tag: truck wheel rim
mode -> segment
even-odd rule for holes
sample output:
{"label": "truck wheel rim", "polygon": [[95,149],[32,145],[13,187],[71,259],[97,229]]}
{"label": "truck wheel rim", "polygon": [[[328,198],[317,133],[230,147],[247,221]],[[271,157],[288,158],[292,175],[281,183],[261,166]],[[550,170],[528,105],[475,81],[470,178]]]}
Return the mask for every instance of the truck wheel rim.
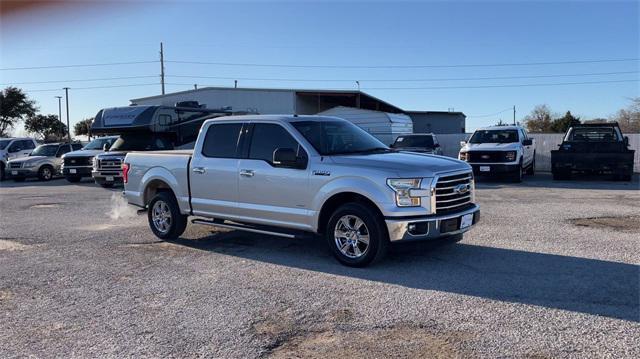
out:
{"label": "truck wheel rim", "polygon": [[168,205],[163,201],[157,201],[154,205],[152,209],[152,220],[155,228],[163,234],[168,232],[170,228],[171,224],[171,213]]}
{"label": "truck wheel rim", "polygon": [[334,231],[334,237],[335,243],[340,252],[345,256],[353,259],[362,257],[367,253],[369,246],[370,232],[362,219],[353,215],[345,215],[340,218],[336,224]]}

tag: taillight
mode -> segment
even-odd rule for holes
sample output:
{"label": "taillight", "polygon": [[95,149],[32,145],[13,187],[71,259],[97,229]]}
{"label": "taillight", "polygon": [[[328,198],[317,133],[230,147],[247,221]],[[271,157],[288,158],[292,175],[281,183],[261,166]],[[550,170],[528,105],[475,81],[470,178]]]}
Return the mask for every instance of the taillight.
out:
{"label": "taillight", "polygon": [[128,183],[128,174],[130,167],[131,166],[127,163],[123,163],[122,165],[123,177],[123,181],[124,183]]}

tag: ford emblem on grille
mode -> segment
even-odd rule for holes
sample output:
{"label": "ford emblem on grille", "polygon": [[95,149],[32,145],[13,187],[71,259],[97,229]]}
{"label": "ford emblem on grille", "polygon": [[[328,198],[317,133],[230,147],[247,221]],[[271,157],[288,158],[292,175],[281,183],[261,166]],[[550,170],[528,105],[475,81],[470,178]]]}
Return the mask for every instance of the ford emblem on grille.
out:
{"label": "ford emblem on grille", "polygon": [[76,161],[75,160],[71,160],[71,163],[75,163]]}
{"label": "ford emblem on grille", "polygon": [[453,192],[457,194],[463,194],[469,191],[470,187],[470,185],[468,184],[459,184],[453,188]]}
{"label": "ford emblem on grille", "polygon": [[491,157],[488,155],[482,155],[481,158],[484,159],[488,159]]}

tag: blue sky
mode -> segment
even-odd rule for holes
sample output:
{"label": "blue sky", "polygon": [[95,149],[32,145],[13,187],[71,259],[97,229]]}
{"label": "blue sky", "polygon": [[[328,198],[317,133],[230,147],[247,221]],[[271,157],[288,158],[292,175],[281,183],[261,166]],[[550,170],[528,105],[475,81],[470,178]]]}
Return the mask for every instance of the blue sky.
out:
{"label": "blue sky", "polygon": [[[310,65],[443,65],[548,62],[638,58],[640,47],[639,25],[640,11],[637,1],[615,2],[551,1],[529,2],[361,2],[203,2],[137,1],[84,7],[76,4],[70,8],[41,10],[3,18],[1,26],[0,68],[158,60],[159,41],[164,41],[166,60],[175,61]],[[630,97],[639,96],[639,61],[576,64],[485,67],[365,69],[359,68],[286,68],[182,64],[169,62],[165,65],[169,92],[190,89],[193,85],[232,86],[233,80],[175,77],[171,76],[200,76],[242,78],[315,79],[299,82],[239,80],[242,87],[355,88],[359,79],[362,90],[405,109],[420,110],[446,110],[451,108],[468,114],[467,129],[512,119],[509,110],[495,116],[474,117],[498,112],[516,105],[519,120],[538,104],[547,104],[558,113],[569,110],[584,118],[607,117],[628,104]],[[0,71],[1,86],[27,82],[147,76],[143,78],[85,82],[64,82],[16,85],[29,91],[43,113],[57,114],[57,100],[53,97],[64,93],[57,88],[69,86],[71,123],[94,115],[100,108],[127,105],[129,99],[159,94],[159,64],[149,63],[132,65]],[[461,87],[603,81],[636,80],[627,82],[556,86],[429,89],[424,87]],[[416,81],[366,81],[371,80],[401,80],[593,74],[612,72],[624,74],[507,79]],[[152,85],[99,89],[79,88],[138,84]]]}

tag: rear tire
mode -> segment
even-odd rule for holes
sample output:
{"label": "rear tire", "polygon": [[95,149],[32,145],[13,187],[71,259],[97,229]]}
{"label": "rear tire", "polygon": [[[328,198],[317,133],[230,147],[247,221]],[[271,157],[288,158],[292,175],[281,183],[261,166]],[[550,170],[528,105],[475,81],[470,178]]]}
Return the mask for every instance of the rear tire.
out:
{"label": "rear tire", "polygon": [[181,214],[179,207],[174,195],[169,192],[164,191],[156,194],[149,203],[148,210],[148,217],[149,225],[153,233],[159,238],[165,240],[172,240],[176,239],[183,234],[186,228],[188,216]]}
{"label": "rear tire", "polygon": [[552,172],[553,178],[555,180],[567,180],[571,178],[571,173],[567,171],[566,171],[557,170]]}
{"label": "rear tire", "polygon": [[49,181],[53,178],[53,174],[54,172],[52,167],[47,165],[45,165],[40,168],[38,172],[38,178],[42,181]]}
{"label": "rear tire", "polygon": [[383,220],[374,210],[365,205],[358,203],[348,203],[339,207],[331,216],[325,229],[325,238],[335,258],[344,265],[352,267],[364,267],[383,258],[387,253],[389,245],[388,233]]}
{"label": "rear tire", "polygon": [[534,159],[533,159],[531,164],[529,168],[527,169],[526,174],[529,175],[535,175],[535,153],[534,155]]}
{"label": "rear tire", "polygon": [[77,176],[67,176],[65,177],[67,181],[72,183],[76,183],[81,181],[81,177]]}

